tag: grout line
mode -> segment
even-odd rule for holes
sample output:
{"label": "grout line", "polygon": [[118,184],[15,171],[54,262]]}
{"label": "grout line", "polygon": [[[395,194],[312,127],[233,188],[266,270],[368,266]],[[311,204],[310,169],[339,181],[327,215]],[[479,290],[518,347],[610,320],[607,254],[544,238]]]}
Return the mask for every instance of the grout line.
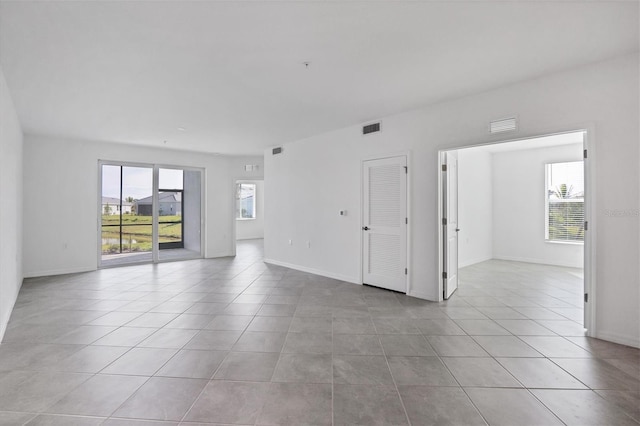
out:
{"label": "grout line", "polygon": [[[411,421],[410,419],[403,400],[399,391],[396,381],[389,364],[388,356],[380,338],[377,327],[370,314],[369,319],[373,324],[375,332],[376,337],[381,348],[382,348],[384,359],[390,375],[392,379],[393,385],[395,389],[405,416],[408,425],[411,425]],[[420,335],[425,340],[424,336]]]}
{"label": "grout line", "polygon": [[[102,302],[124,302],[119,306],[111,311],[94,311],[96,312],[102,312],[100,316],[93,320],[94,321],[111,313],[127,313],[136,314],[138,315],[123,324],[116,326],[109,325],[105,326],[94,325],[87,323],[71,324],[75,329],[55,338],[61,338],[72,333],[75,330],[83,326],[108,327],[113,327],[113,330],[88,344],[81,344],[77,345],[80,349],[55,362],[62,362],[82,350],[88,347],[99,347],[104,346],[94,344],[101,339],[121,329],[129,327],[128,324],[138,318],[148,313],[175,314],[176,318],[187,313],[185,312],[197,303],[206,303],[208,302],[190,301],[181,301],[186,304],[188,302],[192,304],[182,312],[155,312],[154,310],[167,303],[173,302],[171,300],[179,295],[183,295],[201,293],[205,293],[209,295],[214,294],[228,294],[226,293],[218,293],[202,291],[190,291],[210,279],[217,280],[217,282],[213,283],[214,289],[219,286],[237,290],[239,291],[230,302],[223,302],[228,306],[233,302],[256,282],[269,271],[264,269],[259,275],[253,275],[255,269],[259,263],[260,259],[255,259],[251,258],[250,262],[235,266],[231,263],[226,261],[225,262],[215,263],[215,268],[206,265],[214,265],[200,259],[198,264],[203,268],[199,272],[188,275],[184,275],[184,271],[179,270],[176,265],[172,268],[168,268],[160,265],[160,269],[166,272],[162,277],[170,277],[171,279],[165,279],[161,282],[155,282],[157,275],[152,277],[152,282],[148,284],[133,284],[134,279],[129,279],[125,282],[133,287],[124,289],[125,283],[119,284],[115,282],[119,279],[126,278],[128,274],[122,273],[118,275],[114,275],[107,279],[106,284],[87,284],[92,287],[86,291],[94,292],[97,295],[104,291],[107,297],[114,297],[108,293],[119,292],[133,292],[138,292],[143,295],[133,300],[111,300],[110,298],[97,300],[72,297],[68,296],[78,296],[78,291],[82,291],[82,285],[86,283],[82,278],[83,274],[77,274],[67,280],[66,277],[58,279],[46,290],[43,286],[47,284],[39,280],[38,286],[32,289],[25,287],[24,290],[30,290],[27,292],[28,296],[26,302],[33,302],[35,306],[43,304],[37,301],[43,298],[47,297],[55,302],[52,309],[46,309],[45,312],[54,313],[68,311],[93,311],[90,306],[98,304]],[[535,290],[533,284],[525,283],[522,288],[522,291],[509,293],[505,290],[503,296],[521,299],[523,302],[527,300],[537,300],[535,309],[545,309],[556,313],[552,307],[543,306],[546,304],[555,303],[553,300],[558,300],[564,303],[569,297],[562,298],[551,295],[558,294],[554,289],[568,291],[570,290],[558,285],[549,285],[553,288],[548,288],[544,289],[548,294],[542,293],[538,298],[531,296],[526,297],[521,295]],[[51,407],[91,379],[99,375],[104,375],[103,371],[111,365],[116,362],[130,352],[133,348],[143,348],[138,345],[151,338],[161,330],[175,330],[176,332],[184,330],[197,330],[197,334],[203,331],[207,331],[206,328],[192,329],[176,329],[166,328],[169,323],[159,327],[147,327],[150,329],[154,329],[154,331],[139,342],[134,346],[119,346],[127,349],[121,354],[97,372],[93,373],[79,373],[87,376],[87,379],[61,397],[58,401],[54,402]],[[117,310],[138,302],[152,305],[154,300],[146,300],[147,298],[151,299],[155,292],[161,293],[160,296],[164,297],[163,294],[168,293],[173,293],[172,297],[162,301],[147,310],[143,312],[123,311]],[[334,323],[336,319],[331,313],[331,342],[332,346],[331,359],[331,406],[332,424],[335,424],[334,401],[334,370],[333,366],[334,356]],[[482,312],[483,306],[474,306],[463,297],[455,295],[453,296],[458,296],[453,305],[439,305],[438,310],[446,314],[447,308],[460,309],[466,309],[471,308]],[[554,335],[549,337],[555,338],[562,337],[564,342],[567,342],[592,354],[594,358],[599,360],[604,359],[596,355],[601,351],[590,346],[584,347],[580,344],[570,340],[571,336],[565,336],[563,335],[557,336],[554,331]],[[194,400],[192,404],[182,417],[183,421],[186,416],[193,407],[195,403],[201,396],[208,384],[212,382],[214,376],[228,357],[233,347],[227,351],[225,356],[218,365],[213,373],[207,382],[199,394]],[[388,357],[383,345],[383,353],[395,387],[404,410],[408,421],[410,421],[407,411],[401,396],[394,376],[390,369]],[[130,377],[143,377],[147,378],[127,399],[123,404],[136,395],[140,388],[146,384],[151,378],[159,376],[138,376],[134,374],[125,374],[111,373],[115,376]],[[28,324],[29,319],[42,314],[42,312],[32,314],[11,323],[23,326],[28,326],[37,327],[44,324]],[[547,359],[556,366],[564,371],[579,382],[582,382],[553,360],[559,357],[553,358],[548,357],[542,353],[542,357],[506,357],[509,358],[522,358]],[[186,347],[193,338],[179,348],[158,348],[161,349],[169,349],[177,351],[168,360],[153,373],[154,375],[166,365],[173,360],[178,353]],[[453,375],[444,361],[449,357],[438,355],[436,352],[436,356],[454,378],[469,400],[471,400],[465,390],[460,384],[458,380]],[[557,417],[554,412],[541,401],[531,390],[537,388],[527,388],[523,386],[520,388],[502,388],[505,389],[525,389],[543,406],[550,411]],[[263,307],[273,291],[273,289],[261,303],[258,311],[251,315],[251,321],[258,317],[259,310]],[[140,278],[144,279],[149,274],[149,270],[143,271],[136,269],[135,275],[136,279]],[[178,281],[182,275],[183,278],[187,277],[184,282],[192,283],[187,287],[182,287],[176,282],[172,283],[171,278]],[[62,299],[49,297],[55,289],[61,289],[64,297]],[[284,273],[280,274],[278,280],[273,280],[276,286],[268,288],[278,288],[278,283],[283,283],[288,274]],[[271,379],[268,383],[273,384],[273,376],[282,358],[283,354],[281,349]],[[301,294],[298,294],[299,298],[304,294],[304,289],[309,288],[307,280],[300,280],[303,289]],[[541,319],[537,319],[526,318],[525,320],[539,325],[546,328],[546,327],[537,321],[545,321]],[[37,344],[65,345],[65,343],[61,343],[45,342],[41,343],[33,341],[28,343]],[[296,317],[294,312],[286,334],[288,338],[293,322]],[[493,293],[497,292],[493,286],[487,297],[495,297],[497,301],[499,298]],[[234,344],[235,345],[245,333],[250,325],[247,325],[242,331]],[[566,319],[551,320],[554,321],[563,321],[568,324],[576,322],[565,316]],[[374,323],[374,327],[378,341],[381,345],[381,335],[378,334],[378,330]],[[508,305],[501,306],[518,312],[518,307]],[[436,320],[447,319],[455,324],[457,320],[452,320],[446,315],[442,318],[435,318]],[[515,337],[528,346],[532,346],[523,340],[523,336],[515,335]],[[296,280],[294,274],[294,278],[290,278],[285,284],[294,284]],[[489,358],[501,365],[497,358],[488,353]],[[158,265],[153,265],[153,274],[157,274],[159,270]],[[422,337],[428,342],[428,336],[421,330],[419,330]],[[41,367],[37,367],[36,373],[40,373],[46,370]],[[471,337],[473,341],[477,343],[476,336],[470,336],[465,332],[465,336]],[[214,314],[208,314],[215,318],[223,314],[221,312]],[[506,368],[502,367],[512,378],[514,376]],[[539,298],[543,297],[551,302],[546,303]],[[372,321],[371,312],[367,309],[369,314],[367,318]],[[301,287],[284,286],[280,288],[299,288]],[[496,323],[501,319],[489,318]],[[32,418],[26,421],[31,421],[34,417],[45,412],[35,414]],[[480,289],[480,284],[475,286],[476,291]],[[580,359],[582,358],[562,357],[568,359]],[[72,415],[71,416],[91,417],[91,416]],[[28,304],[22,304],[21,307],[28,307]],[[75,372],[60,372],[63,373],[75,374]],[[85,293],[92,297],[94,293]],[[613,356],[610,358],[622,358],[619,356]],[[514,377],[516,383],[522,383]],[[287,344],[285,339],[282,349]],[[472,400],[472,405],[479,411]],[[9,343],[19,343],[22,341],[15,341]],[[532,347],[534,351],[539,352],[535,347]],[[260,415],[264,407],[263,406],[258,414]],[[632,417],[623,410],[626,416]],[[246,277],[242,274],[246,273],[250,275]],[[112,411],[116,412],[121,406]],[[255,420],[259,422],[259,415]],[[466,297],[479,297],[471,295]],[[299,300],[295,307],[299,306]],[[351,307],[345,307],[345,309],[351,309]],[[30,312],[25,308],[24,312]],[[211,352],[206,349],[202,351]],[[585,359],[593,360],[591,357]],[[54,416],[59,414],[51,413]],[[115,307],[119,303],[114,303]],[[565,315],[557,314],[563,317]],[[587,389],[593,390],[587,386]],[[197,290],[205,290],[201,288]],[[433,318],[425,318],[433,320]],[[115,348],[116,346],[108,346]],[[481,358],[488,358],[486,357],[478,357]],[[130,274],[129,270],[127,273]],[[208,272],[203,272],[205,270]],[[89,306],[84,305],[89,304]]]}
{"label": "grout line", "polygon": [[335,388],[334,371],[334,352],[335,354],[334,345],[335,345],[334,340],[334,323],[335,319],[333,313],[333,308],[331,308],[331,366],[330,371],[331,379],[331,422],[332,426],[336,425],[335,424],[335,391],[334,386]]}

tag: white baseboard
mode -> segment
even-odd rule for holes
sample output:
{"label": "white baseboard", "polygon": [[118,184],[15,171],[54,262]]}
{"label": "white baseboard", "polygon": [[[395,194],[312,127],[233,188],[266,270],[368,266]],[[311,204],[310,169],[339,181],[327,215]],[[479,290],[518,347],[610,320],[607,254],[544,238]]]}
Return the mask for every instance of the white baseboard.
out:
{"label": "white baseboard", "polygon": [[568,267],[575,268],[583,268],[582,265],[571,264],[567,262],[563,262],[552,260],[518,257],[510,256],[494,255],[492,259],[499,260],[514,261],[528,263],[548,265]]}
{"label": "white baseboard", "polygon": [[1,344],[5,334],[7,327],[8,323],[2,322],[0,324],[0,346]]}
{"label": "white baseboard", "polygon": [[469,266],[486,261],[493,259],[493,256],[485,256],[481,257],[462,262],[459,263],[459,268],[461,268]]}
{"label": "white baseboard", "polygon": [[617,333],[601,332],[597,332],[594,337],[599,339],[637,348],[640,348],[640,339],[637,335],[635,337],[623,335]]}
{"label": "white baseboard", "polygon": [[76,268],[69,268],[49,270],[29,272],[25,272],[24,277],[27,278],[32,278],[50,276],[70,274],[88,272],[96,271],[98,267],[78,267]]}
{"label": "white baseboard", "polygon": [[16,290],[13,296],[13,300],[9,309],[4,313],[0,319],[0,343],[2,342],[5,333],[8,326],[9,321],[20,291],[24,279],[20,279]]}
{"label": "white baseboard", "polygon": [[426,293],[419,292],[413,291],[409,291],[406,296],[409,296],[429,301],[438,302],[438,300],[433,298],[433,295],[429,295]]}
{"label": "white baseboard", "polygon": [[353,277],[340,274],[336,274],[331,272],[289,263],[266,258],[262,260],[266,263],[281,266],[300,271],[322,276],[356,284],[363,284],[357,280],[359,279]]}
{"label": "white baseboard", "polygon": [[206,259],[215,258],[226,257],[235,256],[235,253],[231,253],[231,252],[226,251],[224,252],[220,252],[207,254],[203,257]]}

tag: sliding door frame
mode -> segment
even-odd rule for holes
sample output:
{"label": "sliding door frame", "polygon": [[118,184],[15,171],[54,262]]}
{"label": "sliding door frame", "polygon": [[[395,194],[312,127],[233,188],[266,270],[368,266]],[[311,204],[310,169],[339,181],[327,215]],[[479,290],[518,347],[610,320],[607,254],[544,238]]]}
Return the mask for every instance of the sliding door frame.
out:
{"label": "sliding door frame", "polygon": [[[97,233],[98,237],[97,264],[98,269],[114,267],[154,263],[161,263],[174,261],[182,259],[160,259],[159,252],[159,213],[157,208],[159,201],[159,169],[169,169],[196,172],[200,172],[200,255],[196,258],[204,258],[206,250],[206,227],[205,222],[206,204],[206,190],[205,186],[206,180],[206,170],[202,168],[176,165],[108,160],[98,160],[98,175],[97,220]],[[144,261],[134,262],[118,265],[102,265],[102,191],[103,169],[104,165],[109,166],[148,168],[152,170],[152,262]],[[185,229],[183,216],[182,221],[182,240],[184,244],[184,235]],[[184,213],[184,183],[183,188],[182,212]]]}

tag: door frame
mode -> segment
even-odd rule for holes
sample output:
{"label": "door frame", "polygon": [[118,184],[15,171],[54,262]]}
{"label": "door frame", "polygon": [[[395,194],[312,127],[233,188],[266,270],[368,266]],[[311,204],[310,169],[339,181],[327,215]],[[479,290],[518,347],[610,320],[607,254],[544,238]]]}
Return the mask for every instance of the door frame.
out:
{"label": "door frame", "polygon": [[359,244],[359,257],[358,284],[364,285],[363,279],[364,255],[364,237],[362,231],[364,224],[364,181],[363,177],[364,167],[364,163],[368,161],[402,156],[406,157],[407,170],[406,177],[406,211],[408,222],[405,227],[406,233],[406,261],[407,273],[405,276],[405,294],[410,296],[412,277],[411,235],[412,219],[411,209],[412,179],[412,155],[410,150],[382,154],[372,155],[361,157],[359,175],[360,173],[360,198],[358,206],[360,210],[358,216],[358,232],[360,233]]}
{"label": "door frame", "polygon": [[[237,222],[235,217],[236,213],[236,184],[243,181],[262,181],[264,186],[263,193],[266,193],[266,180],[264,176],[264,167],[260,166],[257,176],[244,176],[242,175],[233,177],[230,181],[229,187],[230,191],[229,197],[231,201],[231,206],[229,213],[232,220],[231,233],[229,244],[229,250],[230,256],[235,257],[237,254]],[[228,256],[226,253],[222,256]],[[266,211],[262,214],[266,213]]]}
{"label": "door frame", "polygon": [[[152,205],[157,207],[158,199],[159,169],[175,169],[189,171],[200,171],[200,256],[196,258],[205,258],[206,248],[206,222],[205,218],[206,210],[206,169],[198,167],[184,166],[174,164],[170,165],[162,163],[148,163],[113,160],[106,160],[98,159],[97,205],[98,209],[97,220],[97,269],[106,269],[116,267],[146,264],[152,264],[178,261],[183,259],[159,259],[159,249],[155,249],[158,244],[158,237],[157,233],[158,223],[158,212],[152,206],[152,262],[147,261],[133,262],[120,265],[102,265],[102,180],[102,170],[104,165],[148,168],[152,169]],[[184,204],[182,207],[184,212]]]}
{"label": "door frame", "polygon": [[438,301],[442,303],[444,287],[442,278],[444,266],[443,240],[444,236],[442,223],[443,215],[443,182],[442,169],[444,152],[468,148],[529,140],[544,137],[580,132],[584,132],[583,147],[588,153],[587,157],[583,159],[584,163],[585,207],[585,219],[588,223],[588,229],[585,233],[583,255],[584,259],[583,274],[584,293],[588,295],[588,302],[583,302],[584,310],[583,327],[587,329],[587,336],[596,336],[596,306],[597,302],[596,279],[596,234],[597,230],[596,197],[596,159],[597,153],[596,149],[595,124],[589,123],[568,130],[544,132],[510,139],[504,139],[481,143],[467,143],[439,149],[437,157],[437,218],[438,250],[438,273],[437,277],[438,287]]}
{"label": "door frame", "polygon": [[[449,202],[448,191],[450,187],[450,179],[448,173],[451,172],[447,159],[447,152],[455,151],[456,169],[455,183],[456,205],[455,217],[456,235],[456,284],[455,288],[446,299],[449,299],[458,288],[458,279],[459,261],[458,257],[459,251],[459,234],[457,234],[459,230],[459,205],[458,198],[459,190],[458,155],[457,150],[449,150],[440,152],[441,160],[440,176],[442,180],[441,196],[442,208],[440,212],[442,216],[439,220],[441,225],[442,233],[442,245],[441,250],[443,259],[441,265],[443,272],[440,274],[443,288],[442,293],[443,300],[445,300],[445,290],[448,290],[448,286],[444,283],[449,281],[450,277],[445,278],[444,275],[445,264],[449,265],[448,251],[449,247],[449,232],[450,228],[449,217],[451,213],[449,210]],[[445,225],[443,219],[446,211],[447,217],[447,224]],[[446,171],[443,169],[446,164]],[[445,251],[445,242],[447,249]],[[447,275],[451,271],[447,271]]]}
{"label": "door frame", "polygon": [[236,207],[236,188],[238,183],[254,183],[258,181],[262,182],[263,186],[263,190],[261,196],[264,196],[265,190],[264,191],[265,180],[263,176],[258,177],[246,177],[238,178],[233,180],[233,188],[232,195],[233,199],[232,206],[232,215],[233,223],[231,237],[231,256],[236,256],[237,252],[237,230]]}

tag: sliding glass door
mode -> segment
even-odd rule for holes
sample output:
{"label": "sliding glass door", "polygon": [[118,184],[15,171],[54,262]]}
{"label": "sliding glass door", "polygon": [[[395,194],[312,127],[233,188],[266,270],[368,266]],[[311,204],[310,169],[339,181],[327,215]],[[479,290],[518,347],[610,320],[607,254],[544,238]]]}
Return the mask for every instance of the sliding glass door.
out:
{"label": "sliding glass door", "polygon": [[181,168],[163,168],[158,169],[158,242],[159,247],[158,256],[159,260],[172,260],[178,258],[185,258],[200,257],[201,249],[201,178],[201,171]]}
{"label": "sliding glass door", "polygon": [[102,179],[101,210],[100,214],[101,224],[101,259],[103,265],[120,264],[152,260],[152,231],[153,227],[151,210],[141,210],[138,205],[138,201],[151,199],[153,192],[153,167],[147,167],[104,164],[102,168]]}
{"label": "sliding glass door", "polygon": [[104,267],[138,263],[197,258],[201,257],[201,242],[202,170],[173,167],[162,167],[155,165],[123,164],[100,162],[101,194],[99,218],[100,222],[100,266]]}

